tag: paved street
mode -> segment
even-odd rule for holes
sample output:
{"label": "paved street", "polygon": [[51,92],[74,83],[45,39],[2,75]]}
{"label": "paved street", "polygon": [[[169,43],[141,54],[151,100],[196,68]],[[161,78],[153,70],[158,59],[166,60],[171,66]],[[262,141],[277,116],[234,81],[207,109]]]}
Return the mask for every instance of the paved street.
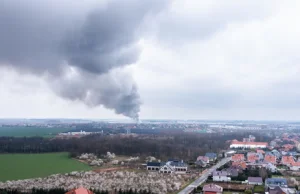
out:
{"label": "paved street", "polygon": [[207,169],[207,171],[201,175],[198,179],[193,182],[177,194],[190,194],[193,190],[193,189],[197,187],[207,180],[208,177],[210,173],[211,173],[217,169],[218,168],[229,162],[231,158],[229,157],[230,158],[225,158],[223,159],[215,165],[209,169]]}

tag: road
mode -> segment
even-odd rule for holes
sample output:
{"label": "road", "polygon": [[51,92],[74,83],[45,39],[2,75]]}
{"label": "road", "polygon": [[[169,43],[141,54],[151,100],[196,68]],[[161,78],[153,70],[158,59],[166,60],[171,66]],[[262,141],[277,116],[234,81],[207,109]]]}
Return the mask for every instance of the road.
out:
{"label": "road", "polygon": [[217,169],[218,168],[229,162],[231,160],[230,156],[229,158],[225,158],[220,161],[215,165],[213,166],[204,173],[197,179],[177,194],[189,194],[197,187],[206,181],[210,173],[211,173]]}

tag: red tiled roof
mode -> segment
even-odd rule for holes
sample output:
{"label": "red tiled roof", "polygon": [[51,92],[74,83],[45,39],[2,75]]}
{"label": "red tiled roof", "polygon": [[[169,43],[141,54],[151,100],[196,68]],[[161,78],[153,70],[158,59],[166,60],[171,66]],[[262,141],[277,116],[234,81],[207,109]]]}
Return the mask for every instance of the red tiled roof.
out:
{"label": "red tiled roof", "polygon": [[283,163],[281,164],[288,165],[295,163],[294,158],[291,156],[283,156],[281,162]]}
{"label": "red tiled roof", "polygon": [[208,192],[222,192],[223,190],[224,189],[220,186],[215,184],[206,184],[205,186],[204,184],[203,191]]}
{"label": "red tiled roof", "polygon": [[293,165],[291,166],[298,166],[296,167],[300,166],[300,162],[295,162],[291,164]]}
{"label": "red tiled roof", "polygon": [[254,162],[259,159],[258,158],[256,155],[254,155],[250,154],[252,155],[248,155],[247,160],[249,162]]}
{"label": "red tiled roof", "polygon": [[69,191],[65,194],[93,194],[93,192],[89,190],[82,187],[79,187],[81,188],[70,190],[72,191]]}
{"label": "red tiled roof", "polygon": [[271,155],[266,155],[264,159],[264,161],[269,163],[276,164],[276,157]]}
{"label": "red tiled roof", "polygon": [[244,161],[245,159],[244,155],[242,154],[235,154],[233,155],[231,160],[235,162],[238,161]]}
{"label": "red tiled roof", "polygon": [[233,162],[232,165],[234,167],[241,167],[242,169],[246,169],[247,167],[246,162],[242,161],[243,162]]}

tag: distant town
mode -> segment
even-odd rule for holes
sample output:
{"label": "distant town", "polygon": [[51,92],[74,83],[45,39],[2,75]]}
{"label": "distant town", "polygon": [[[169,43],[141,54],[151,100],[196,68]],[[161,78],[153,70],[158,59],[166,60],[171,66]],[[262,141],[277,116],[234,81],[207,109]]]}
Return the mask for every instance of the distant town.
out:
{"label": "distant town", "polygon": [[[105,120],[96,121],[92,120],[50,119],[0,120],[0,139],[0,159],[3,163],[1,171],[8,168],[14,163],[16,167],[9,175],[4,173],[0,174],[0,190],[4,192],[33,193],[37,191],[63,193],[79,191],[98,193],[181,193],[202,193],[211,194],[244,193],[297,194],[300,182],[300,124],[296,122],[269,122],[231,121],[188,121],[166,120],[143,120],[137,123],[136,122]],[[56,165],[52,168],[47,168],[48,162]],[[26,167],[27,172],[19,173]],[[43,174],[34,173],[42,170]],[[28,162],[34,159],[36,163]]]}

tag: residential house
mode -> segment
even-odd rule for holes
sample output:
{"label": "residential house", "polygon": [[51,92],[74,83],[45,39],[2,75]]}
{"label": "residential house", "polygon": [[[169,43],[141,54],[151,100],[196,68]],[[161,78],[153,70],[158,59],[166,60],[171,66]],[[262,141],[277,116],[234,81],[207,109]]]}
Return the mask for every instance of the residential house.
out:
{"label": "residential house", "polygon": [[206,184],[205,186],[204,184],[203,190],[203,194],[222,194],[223,192],[223,188],[221,186],[214,184]]}
{"label": "residential house", "polygon": [[283,187],[287,188],[288,187],[287,183],[287,179],[283,178],[269,178],[265,180],[265,183],[266,187],[273,188],[277,186]]}
{"label": "residential house", "polygon": [[231,180],[231,179],[226,171],[217,171],[213,172],[213,181],[226,182],[232,181]]}
{"label": "residential house", "polygon": [[248,167],[247,166],[245,161],[240,161],[242,162],[234,162],[232,163],[232,167],[238,168],[239,169],[244,170]]}
{"label": "residential house", "polygon": [[209,157],[205,156],[199,156],[197,159],[197,161],[202,160],[204,163],[208,164],[209,162]]}
{"label": "residential house", "polygon": [[229,152],[228,150],[225,154],[225,157],[229,157],[233,156],[236,152],[237,151],[231,150]]}
{"label": "residential house", "polygon": [[232,168],[229,168],[222,171],[226,171],[227,172],[229,177],[237,177],[239,173],[239,169],[234,167],[230,167]]}
{"label": "residential house", "polygon": [[66,193],[67,194],[93,194],[93,192],[89,190],[82,187],[79,187],[81,188],[71,190]]}
{"label": "residential house", "polygon": [[292,156],[282,156],[282,158],[281,162],[284,166],[285,165],[289,166],[295,162],[294,157]]}
{"label": "residential house", "polygon": [[273,188],[269,188],[268,190],[269,194],[297,194],[297,192],[295,188],[286,188],[277,186]]}
{"label": "residential house", "polygon": [[215,161],[217,158],[217,154],[215,153],[207,153],[204,155],[210,159],[208,160],[212,162]]}
{"label": "residential house", "polygon": [[150,171],[159,171],[161,167],[161,164],[163,163],[157,162],[148,162],[147,165],[147,170]]}
{"label": "residential house", "polygon": [[184,174],[186,173],[188,169],[188,165],[182,161],[174,160],[169,160],[168,162],[161,164],[161,167],[159,171],[161,173],[171,173]]}
{"label": "residential house", "polygon": [[198,160],[194,163],[198,166],[203,167],[203,168],[207,166],[207,163],[202,160]]}
{"label": "residential house", "polygon": [[254,163],[256,163],[259,159],[256,153],[251,153],[251,152],[247,154],[247,162]]}
{"label": "residential house", "polygon": [[295,171],[300,171],[300,162],[295,162],[291,164],[290,169],[290,170]]}
{"label": "residential house", "polygon": [[259,161],[263,161],[264,159],[264,154],[260,153],[257,153],[256,156],[257,156]]}
{"label": "residential house", "polygon": [[267,167],[265,168],[273,173],[277,172],[277,168],[274,164],[270,163],[269,163],[264,167]]}
{"label": "residential house", "polygon": [[263,181],[261,177],[248,177],[248,184],[253,185],[263,185]]}
{"label": "residential house", "polygon": [[277,150],[275,149],[270,152],[277,158],[280,158],[282,156],[280,152]]}
{"label": "residential house", "polygon": [[276,157],[273,155],[266,155],[264,159],[264,162],[273,164],[277,164]]}
{"label": "residential house", "polygon": [[244,154],[235,154],[231,157],[231,161],[236,162],[238,162],[245,161],[245,157]]}

